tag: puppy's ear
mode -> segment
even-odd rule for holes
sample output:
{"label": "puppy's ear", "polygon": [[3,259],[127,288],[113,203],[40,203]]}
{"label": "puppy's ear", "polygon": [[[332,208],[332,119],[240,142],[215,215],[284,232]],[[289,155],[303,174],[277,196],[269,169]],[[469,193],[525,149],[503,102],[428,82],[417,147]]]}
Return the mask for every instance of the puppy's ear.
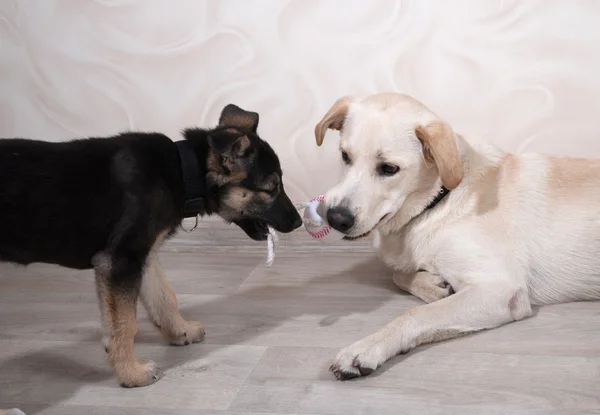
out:
{"label": "puppy's ear", "polygon": [[451,190],[456,188],[462,180],[464,175],[464,171],[459,152],[457,139],[453,130],[447,123],[440,121],[434,121],[425,126],[419,125],[415,128],[416,135],[423,145],[424,156],[427,162],[435,162],[439,172],[442,183],[446,188]]}
{"label": "puppy's ear", "polygon": [[325,114],[320,122],[316,126],[314,131],[317,145],[321,146],[324,140],[324,137],[327,129],[332,129],[340,131],[343,127],[348,111],[349,106],[355,99],[351,96],[344,96],[336,101],[329,111]]}
{"label": "puppy's ear", "polygon": [[234,159],[243,157],[250,145],[250,141],[247,136],[235,137],[209,135],[208,140],[209,146],[216,155],[227,158],[229,157]]}
{"label": "puppy's ear", "polygon": [[228,104],[222,111],[219,120],[219,127],[233,127],[243,131],[248,131],[254,133],[256,133],[259,121],[259,114],[255,112],[246,111],[233,104]]}

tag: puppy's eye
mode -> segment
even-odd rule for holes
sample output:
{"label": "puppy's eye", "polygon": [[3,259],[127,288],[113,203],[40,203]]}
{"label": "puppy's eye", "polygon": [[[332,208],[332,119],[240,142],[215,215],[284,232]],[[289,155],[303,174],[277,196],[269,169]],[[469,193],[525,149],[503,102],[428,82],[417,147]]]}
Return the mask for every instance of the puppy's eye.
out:
{"label": "puppy's eye", "polygon": [[346,165],[347,163],[347,165],[351,163],[351,161],[350,157],[346,151],[342,150],[341,152],[342,160],[343,160]]}
{"label": "puppy's eye", "polygon": [[387,163],[383,163],[379,165],[378,164],[377,170],[380,175],[385,176],[392,176],[396,174],[400,169],[398,166],[391,164]]}
{"label": "puppy's eye", "polygon": [[281,180],[279,177],[274,177],[261,185],[259,190],[260,190],[266,193],[273,194],[277,192],[278,192],[280,186]]}

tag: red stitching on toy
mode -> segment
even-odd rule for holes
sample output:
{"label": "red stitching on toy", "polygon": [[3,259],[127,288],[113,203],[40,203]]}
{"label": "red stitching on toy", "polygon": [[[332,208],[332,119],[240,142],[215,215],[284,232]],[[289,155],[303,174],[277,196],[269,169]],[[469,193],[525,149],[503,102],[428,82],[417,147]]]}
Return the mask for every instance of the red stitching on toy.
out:
{"label": "red stitching on toy", "polygon": [[[331,227],[327,225],[326,226],[320,229],[319,231],[313,232],[307,230],[310,235],[314,238],[319,239],[323,238],[329,234],[331,229]],[[324,195],[320,195],[312,199],[311,202],[315,202],[315,201],[319,202],[319,203],[324,201]]]}
{"label": "red stitching on toy", "polygon": [[319,239],[323,238],[329,234],[331,229],[332,228],[328,226],[326,227],[321,229],[321,230],[314,232],[308,231],[309,234],[314,238]]}

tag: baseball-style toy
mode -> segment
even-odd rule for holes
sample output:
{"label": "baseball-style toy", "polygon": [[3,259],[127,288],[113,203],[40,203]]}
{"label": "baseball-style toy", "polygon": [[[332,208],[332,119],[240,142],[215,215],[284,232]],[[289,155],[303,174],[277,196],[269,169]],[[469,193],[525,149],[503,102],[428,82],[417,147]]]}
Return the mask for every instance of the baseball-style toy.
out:
{"label": "baseball-style toy", "polygon": [[[331,227],[327,222],[324,200],[324,196],[322,195],[313,199],[309,202],[296,205],[297,210],[304,209],[303,222],[305,228],[311,237],[323,242],[330,241],[338,241],[342,239],[344,235]],[[271,266],[275,257],[275,248],[278,242],[277,234],[273,229],[269,227],[269,233],[267,241],[267,266]]]}
{"label": "baseball-style toy", "polygon": [[337,241],[343,239],[343,234],[337,231],[330,226],[327,221],[324,200],[324,196],[322,195],[313,199],[302,207],[304,207],[303,221],[306,231],[314,238],[323,241],[333,240]]}

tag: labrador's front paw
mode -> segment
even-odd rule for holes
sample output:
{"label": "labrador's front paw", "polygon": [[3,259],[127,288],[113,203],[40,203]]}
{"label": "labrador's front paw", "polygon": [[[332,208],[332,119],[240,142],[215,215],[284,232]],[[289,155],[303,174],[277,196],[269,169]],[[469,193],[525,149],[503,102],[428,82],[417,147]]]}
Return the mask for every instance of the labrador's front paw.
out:
{"label": "labrador's front paw", "polygon": [[330,371],[335,375],[338,380],[346,380],[369,375],[387,360],[384,349],[383,344],[371,341],[367,338],[355,343],[339,352],[337,356],[334,364],[330,367]]}

